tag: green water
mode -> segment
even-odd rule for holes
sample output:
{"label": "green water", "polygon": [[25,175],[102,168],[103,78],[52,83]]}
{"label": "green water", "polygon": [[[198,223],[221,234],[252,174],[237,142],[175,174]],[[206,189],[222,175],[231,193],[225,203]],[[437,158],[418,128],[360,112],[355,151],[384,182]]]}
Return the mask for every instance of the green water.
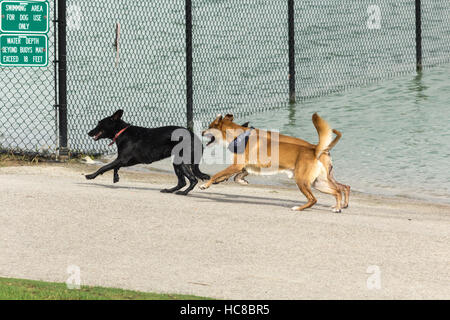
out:
{"label": "green water", "polygon": [[[80,11],[81,23],[68,31],[68,71],[69,141],[72,149],[85,151],[108,152],[107,144],[94,143],[85,134],[99,119],[119,108],[124,109],[126,119],[136,125],[149,126],[160,126],[168,124],[186,125],[186,106],[184,1],[109,1],[69,0],[69,4],[73,9],[68,20],[73,21],[73,12]],[[263,111],[280,108],[288,97],[288,47],[287,2],[268,0],[194,0],[193,5],[193,90],[194,118],[199,129],[218,113],[231,112],[238,115],[254,115]],[[351,87],[363,86],[374,81],[415,73],[415,15],[414,0],[380,0],[376,3],[380,11],[380,28],[369,28],[370,16],[367,9],[374,4],[371,0],[304,0],[295,2],[295,31],[296,93],[301,98],[320,96]],[[450,27],[449,23],[450,3],[446,0],[423,0],[423,58],[426,66],[450,61]],[[119,22],[121,27],[119,60],[116,64],[116,53],[112,45],[115,37],[115,25]]]}
{"label": "green water", "polygon": [[296,103],[295,105],[287,105],[275,111],[238,119],[240,121],[251,121],[251,125],[262,128],[272,129],[317,143],[317,135],[311,121],[311,115],[316,111],[329,122],[331,126],[343,132],[343,138],[333,150],[332,155],[337,179],[349,184],[357,191],[431,199],[450,203],[450,65],[430,69],[417,76],[407,76],[388,81],[381,82],[362,89],[354,89],[330,96]]}

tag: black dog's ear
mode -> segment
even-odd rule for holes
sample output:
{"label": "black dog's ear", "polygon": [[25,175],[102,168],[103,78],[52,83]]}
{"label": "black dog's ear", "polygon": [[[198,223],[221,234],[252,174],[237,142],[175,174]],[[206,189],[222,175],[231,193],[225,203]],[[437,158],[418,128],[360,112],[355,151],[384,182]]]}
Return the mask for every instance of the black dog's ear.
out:
{"label": "black dog's ear", "polygon": [[112,119],[115,120],[120,120],[122,117],[124,111],[120,109],[118,110],[113,114]]}
{"label": "black dog's ear", "polygon": [[228,120],[230,121],[233,121],[234,120],[234,116],[232,114],[228,114],[223,118]]}
{"label": "black dog's ear", "polygon": [[247,123],[242,124],[242,127],[248,127],[249,126],[249,122],[245,122]]}

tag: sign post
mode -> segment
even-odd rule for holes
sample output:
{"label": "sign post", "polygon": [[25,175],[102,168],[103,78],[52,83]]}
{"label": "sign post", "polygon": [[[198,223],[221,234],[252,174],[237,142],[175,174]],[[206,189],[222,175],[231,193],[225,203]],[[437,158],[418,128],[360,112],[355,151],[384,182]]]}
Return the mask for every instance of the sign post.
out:
{"label": "sign post", "polygon": [[49,6],[47,1],[21,1],[0,1],[0,66],[13,67],[45,67],[48,63],[48,40],[47,33],[49,29]]}

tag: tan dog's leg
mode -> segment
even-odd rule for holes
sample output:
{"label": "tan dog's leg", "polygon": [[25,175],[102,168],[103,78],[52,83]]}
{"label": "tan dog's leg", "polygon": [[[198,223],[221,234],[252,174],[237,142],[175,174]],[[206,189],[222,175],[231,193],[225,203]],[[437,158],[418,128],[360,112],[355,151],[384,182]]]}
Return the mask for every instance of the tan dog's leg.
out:
{"label": "tan dog's leg", "polygon": [[311,179],[310,175],[312,174],[315,159],[313,159],[313,155],[305,155],[300,153],[296,161],[296,166],[294,172],[296,182],[299,189],[304,194],[308,201],[305,205],[292,207],[292,210],[297,211],[301,211],[305,209],[313,206],[317,201],[312,192],[311,187],[311,181],[316,179]]}
{"label": "tan dog's leg", "polygon": [[[236,175],[235,174],[234,180],[235,182],[240,184],[243,185],[248,185],[249,183],[246,179],[245,181],[245,177],[249,175],[249,174],[244,168],[241,172]],[[223,176],[222,178],[215,180],[213,184],[218,184],[228,180],[231,177],[227,176]]]}
{"label": "tan dog's leg", "polygon": [[204,184],[199,187],[203,190],[209,188],[211,185],[217,181],[221,182],[222,181],[226,179],[227,179],[233,175],[242,171],[244,167],[244,164],[234,164],[216,174],[209,180]]}
{"label": "tan dog's leg", "polygon": [[347,185],[342,184],[334,180],[337,185],[341,191],[342,192],[344,193],[344,203],[342,207],[344,208],[348,208],[349,204],[349,200],[350,192],[351,187]]}
{"label": "tan dog's leg", "polygon": [[313,183],[313,187],[320,191],[324,193],[335,195],[336,203],[335,207],[333,207],[333,212],[339,213],[341,212],[341,208],[342,194],[341,190],[338,186],[329,175],[326,177],[318,177],[316,181]]}
{"label": "tan dog's leg", "polygon": [[[322,179],[317,179],[320,180],[330,180],[331,182],[332,188],[337,188],[340,192],[344,194],[344,201],[343,208],[348,208],[350,190],[350,186],[345,185],[340,183],[335,180],[332,162],[331,157],[329,153],[325,153],[321,155],[320,160],[324,166],[326,169],[327,167],[328,176],[327,178],[323,177]],[[323,187],[328,188],[327,182]],[[322,185],[324,184],[323,182]],[[329,192],[324,192],[327,193]]]}
{"label": "tan dog's leg", "polygon": [[334,167],[330,166],[329,173],[329,179],[337,186],[340,191],[340,192],[344,194],[344,202],[342,207],[344,208],[348,208],[349,203],[350,189],[351,189],[350,186],[343,184],[339,183],[335,178],[333,172],[333,168]]}
{"label": "tan dog's leg", "polygon": [[301,206],[292,207],[292,210],[297,211],[301,211],[308,208],[312,207],[317,201],[313,194],[312,193],[311,188],[309,182],[301,180],[297,180],[297,184],[301,192],[304,194],[308,201],[305,205]]}
{"label": "tan dog's leg", "polygon": [[297,185],[300,190],[305,196],[308,201],[307,203],[300,207],[292,207],[292,210],[297,211],[301,211],[311,207],[316,204],[317,200],[314,196],[311,190],[311,185],[309,177],[312,167],[308,164],[315,161],[307,158],[301,154],[297,159],[297,163],[294,171],[295,179]]}
{"label": "tan dog's leg", "polygon": [[215,180],[213,184],[219,184],[223,182],[228,180],[229,178],[229,176],[225,176],[219,179]]}
{"label": "tan dog's leg", "polygon": [[247,185],[249,184],[247,180],[244,178],[250,174],[246,171],[248,170],[243,169],[241,173],[237,174],[234,178],[234,181],[242,185]]}

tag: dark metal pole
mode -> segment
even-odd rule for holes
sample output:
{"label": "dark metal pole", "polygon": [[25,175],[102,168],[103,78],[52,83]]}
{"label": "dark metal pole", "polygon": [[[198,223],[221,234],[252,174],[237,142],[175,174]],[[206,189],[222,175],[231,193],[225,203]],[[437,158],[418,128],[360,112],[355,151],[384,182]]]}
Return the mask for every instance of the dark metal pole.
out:
{"label": "dark metal pole", "polygon": [[68,155],[67,110],[67,73],[66,50],[66,0],[58,0],[58,92],[59,122],[59,155],[64,157]]}
{"label": "dark metal pole", "polygon": [[187,125],[188,129],[193,130],[194,125],[193,120],[193,72],[192,49],[192,0],[185,0],[185,12],[186,34],[186,99]]}
{"label": "dark metal pole", "polygon": [[291,103],[295,102],[296,98],[295,87],[295,28],[294,13],[295,15],[294,6],[294,0],[288,0],[288,23],[289,57],[289,99]]}
{"label": "dark metal pole", "polygon": [[54,65],[54,96],[55,105],[54,103],[55,123],[55,138],[58,141],[55,141],[55,145],[59,145],[58,112],[58,108],[59,104],[58,99],[58,62],[57,37],[58,23],[56,11],[57,9],[57,0],[53,0],[54,7],[53,16],[53,41],[54,59],[53,63]]}
{"label": "dark metal pole", "polygon": [[419,73],[422,69],[422,37],[421,16],[421,0],[415,0],[415,8],[416,30],[416,69]]}

